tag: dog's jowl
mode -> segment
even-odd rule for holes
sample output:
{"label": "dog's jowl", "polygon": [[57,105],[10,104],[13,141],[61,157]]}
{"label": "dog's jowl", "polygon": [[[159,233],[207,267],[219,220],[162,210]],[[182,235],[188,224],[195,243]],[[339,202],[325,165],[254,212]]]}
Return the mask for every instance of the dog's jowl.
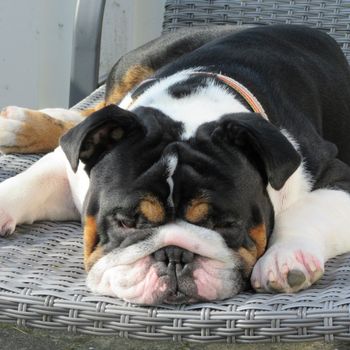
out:
{"label": "dog's jowl", "polygon": [[[302,26],[279,25],[254,27],[212,27],[188,30],[163,36],[121,58],[112,70],[108,79],[105,101],[82,113],[49,109],[38,113],[15,107],[7,108],[0,115],[0,151],[40,151],[55,147],[55,140],[47,141],[51,126],[56,134],[64,134],[58,147],[24,172],[0,184],[0,231],[3,236],[13,233],[17,224],[43,220],[83,220],[84,262],[87,273],[87,285],[94,292],[144,304],[193,302],[229,298],[248,288],[266,292],[296,292],[308,287],[322,277],[325,261],[350,249],[350,72],[348,63],[335,41],[320,31]],[[29,133],[36,142],[29,150],[22,138]],[[32,122],[45,124],[45,135]]]}

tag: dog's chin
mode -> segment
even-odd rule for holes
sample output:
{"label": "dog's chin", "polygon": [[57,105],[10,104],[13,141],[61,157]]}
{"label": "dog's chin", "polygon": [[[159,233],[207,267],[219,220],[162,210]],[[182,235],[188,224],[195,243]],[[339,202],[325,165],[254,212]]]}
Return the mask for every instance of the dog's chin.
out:
{"label": "dog's chin", "polygon": [[242,290],[244,285],[240,271],[231,268],[219,261],[200,256],[196,257],[193,262],[183,266],[158,262],[150,255],[140,259],[130,264],[110,264],[110,256],[106,255],[97,262],[88,273],[87,284],[92,292],[120,298],[132,303],[151,305],[163,303],[173,304],[186,303],[193,303],[201,301],[221,300],[233,296]]}

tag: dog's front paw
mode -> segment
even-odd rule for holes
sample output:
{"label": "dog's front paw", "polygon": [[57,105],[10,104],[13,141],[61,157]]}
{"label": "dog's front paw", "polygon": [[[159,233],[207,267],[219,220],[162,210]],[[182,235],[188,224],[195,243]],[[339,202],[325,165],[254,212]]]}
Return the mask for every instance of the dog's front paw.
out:
{"label": "dog's front paw", "polygon": [[254,289],[259,292],[296,292],[309,287],[323,275],[324,271],[324,261],[319,253],[313,253],[312,249],[304,250],[301,245],[289,246],[285,246],[281,244],[277,244],[270,247],[267,251],[258,261],[254,267],[251,278],[251,283]]}
{"label": "dog's front paw", "polygon": [[12,216],[9,213],[2,209],[0,209],[0,237],[6,237],[10,235],[14,232],[16,227],[16,223]]}

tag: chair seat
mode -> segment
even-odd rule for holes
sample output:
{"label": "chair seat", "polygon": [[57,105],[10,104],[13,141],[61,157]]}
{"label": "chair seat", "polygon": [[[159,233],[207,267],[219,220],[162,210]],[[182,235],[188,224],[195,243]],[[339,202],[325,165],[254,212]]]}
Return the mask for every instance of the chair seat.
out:
{"label": "chair seat", "polygon": [[[116,298],[93,295],[86,289],[82,249],[82,232],[80,224],[75,222],[41,222],[31,225],[21,225],[9,239],[0,238],[0,321],[24,326],[101,335],[118,335],[122,337],[152,340],[161,340],[239,343],[254,342],[295,342],[317,340],[329,341],[340,340],[350,340],[350,254],[339,256],[327,262],[325,276],[310,289],[294,294],[266,294],[242,293],[228,300],[190,305],[161,305],[154,307],[144,307],[128,303]],[[171,31],[183,26],[231,23],[299,23],[315,26],[327,31],[336,38],[349,59],[350,21],[350,6],[348,0],[313,1],[303,0],[291,1],[287,0],[273,1],[262,0],[240,1],[216,0],[167,0],[165,9],[164,32]],[[0,181],[23,170],[40,157],[36,155],[8,155],[0,157]],[[103,86],[75,107],[79,109],[88,108],[103,97]]]}

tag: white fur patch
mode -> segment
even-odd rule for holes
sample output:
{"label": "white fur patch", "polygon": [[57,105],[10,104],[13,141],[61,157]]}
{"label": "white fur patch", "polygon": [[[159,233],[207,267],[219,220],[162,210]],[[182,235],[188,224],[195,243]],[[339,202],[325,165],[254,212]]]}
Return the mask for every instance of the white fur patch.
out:
{"label": "white fur patch", "polygon": [[[177,83],[185,80],[189,78],[193,72],[198,71],[199,67],[193,69],[185,70],[163,79],[156,83],[148,89],[131,105],[130,110],[133,110],[140,106],[156,108],[174,120],[183,123],[184,129],[181,139],[187,139],[194,135],[198,127],[204,123],[214,121],[221,117],[222,115],[230,113],[248,112],[248,109],[236,99],[234,95],[228,91],[229,87],[225,88],[209,78],[207,86],[200,87],[191,94],[183,97],[180,100],[174,97],[168,92],[168,88]],[[125,102],[123,100],[119,106],[124,106],[128,101],[126,97]]]}
{"label": "white fur patch", "polygon": [[[289,178],[285,183],[283,187],[278,191],[272,188],[271,185],[268,185],[267,190],[274,209],[275,215],[276,216],[281,212],[300,200],[311,191],[313,182],[310,174],[306,171],[303,160],[300,165],[296,170]],[[290,142],[297,151],[299,150],[299,145],[291,135],[285,130],[280,130],[284,135]]]}
{"label": "white fur patch", "polygon": [[173,194],[174,183],[173,176],[176,169],[178,163],[178,159],[177,156],[173,155],[170,155],[166,157],[167,169],[168,173],[167,182],[169,186],[169,190],[168,203],[170,207],[174,207]]}
{"label": "white fur patch", "polygon": [[[82,162],[79,162],[78,168],[76,172],[73,171],[67,159],[66,160],[66,167],[67,175],[71,190],[73,202],[74,202],[76,207],[80,214],[82,213],[83,203],[90,185],[90,179],[88,175],[84,170],[85,166]],[[64,152],[61,150],[62,154]],[[61,147],[58,148],[61,149]]]}
{"label": "white fur patch", "polygon": [[6,118],[10,120],[24,121],[26,118],[26,113],[27,109],[15,106],[9,106],[7,107],[6,107],[1,111],[0,116]]}
{"label": "white fur patch", "polygon": [[22,124],[22,123],[15,120],[9,120],[5,118],[0,118],[0,146],[13,146],[17,145],[17,133],[21,130]]}
{"label": "white fur patch", "polygon": [[79,214],[76,210],[70,194],[70,189],[65,170],[65,157],[62,151],[57,148],[54,152],[48,153],[26,170],[14,177],[4,180],[0,185],[0,213],[5,214],[0,217],[0,228],[5,224],[1,222],[6,216],[12,218],[14,228],[15,224],[30,223],[39,220],[75,220],[79,218]]}
{"label": "white fur patch", "polygon": [[300,250],[307,246],[311,246],[315,250],[320,251],[325,260],[350,250],[350,236],[349,232],[350,222],[350,195],[344,191],[328,189],[319,189],[306,194],[300,201],[296,202],[277,216],[274,231],[269,244],[284,243],[287,247],[292,241],[300,241]]}
{"label": "white fur patch", "polygon": [[17,145],[17,134],[20,133],[22,127],[24,127],[24,123],[26,116],[25,109],[14,106],[10,106],[3,109],[0,113],[0,146],[4,146],[8,147]]}
{"label": "white fur patch", "polygon": [[289,178],[285,183],[283,187],[278,191],[272,188],[271,185],[268,185],[267,190],[274,209],[275,215],[276,216],[281,212],[288,208],[295,203],[300,200],[311,191],[311,182],[308,174],[305,170],[303,162],[301,164],[293,174]]}

